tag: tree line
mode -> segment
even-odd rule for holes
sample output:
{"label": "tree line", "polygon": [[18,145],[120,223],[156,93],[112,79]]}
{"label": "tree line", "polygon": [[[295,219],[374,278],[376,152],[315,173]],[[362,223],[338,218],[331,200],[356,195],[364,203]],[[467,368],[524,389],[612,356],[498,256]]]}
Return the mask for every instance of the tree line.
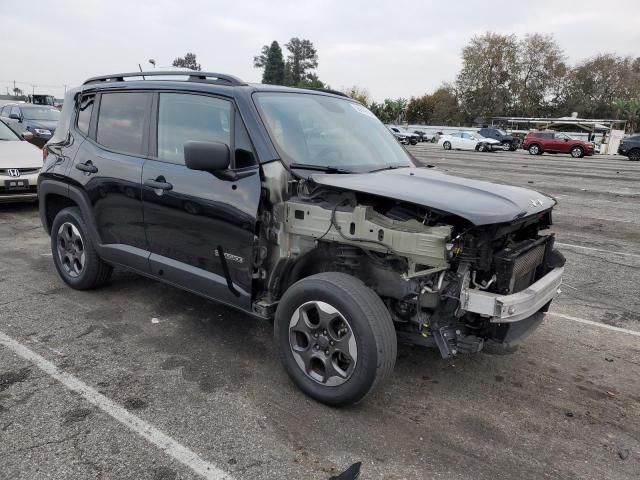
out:
{"label": "tree line", "polygon": [[635,131],[640,125],[640,58],[622,57],[612,53],[602,53],[570,66],[562,49],[551,35],[529,34],[520,39],[514,35],[504,35],[489,32],[472,38],[462,51],[462,68],[453,83],[447,83],[430,95],[412,98],[407,102],[406,117],[410,123],[443,123],[447,124],[480,123],[494,116],[553,117],[569,116],[573,111],[583,118],[623,119],[628,121],[628,131]]}
{"label": "tree line", "polygon": [[[387,99],[381,102],[373,101],[365,88],[355,86],[345,89],[345,93],[365,105],[384,122],[401,122],[450,125],[481,123],[497,116],[552,117],[568,116],[573,112],[584,118],[610,118],[628,120],[628,131],[636,131],[640,126],[640,58],[622,57],[612,53],[601,53],[573,65],[569,64],[563,50],[552,35],[534,33],[521,37],[488,32],[473,37],[462,51],[462,67],[452,82],[444,83],[434,91],[418,97]],[[318,66],[318,53],[311,40],[294,37],[284,44],[287,53],[286,58],[277,40],[263,46],[259,54],[253,58],[254,67],[263,69],[262,83],[311,88],[331,88],[320,80],[315,72]],[[176,59],[174,65],[200,70],[194,54],[188,53],[185,57]]]}

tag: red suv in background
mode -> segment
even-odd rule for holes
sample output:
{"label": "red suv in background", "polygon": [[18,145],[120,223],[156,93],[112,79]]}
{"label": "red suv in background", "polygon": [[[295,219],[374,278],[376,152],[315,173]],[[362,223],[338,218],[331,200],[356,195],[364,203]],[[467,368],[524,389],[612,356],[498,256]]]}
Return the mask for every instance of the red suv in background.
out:
{"label": "red suv in background", "polygon": [[522,143],[522,148],[528,150],[531,155],[540,155],[545,152],[552,153],[567,153],[576,158],[580,158],[586,155],[593,155],[594,151],[594,144],[580,140],[574,139],[564,133],[551,131],[535,131],[527,133]]}

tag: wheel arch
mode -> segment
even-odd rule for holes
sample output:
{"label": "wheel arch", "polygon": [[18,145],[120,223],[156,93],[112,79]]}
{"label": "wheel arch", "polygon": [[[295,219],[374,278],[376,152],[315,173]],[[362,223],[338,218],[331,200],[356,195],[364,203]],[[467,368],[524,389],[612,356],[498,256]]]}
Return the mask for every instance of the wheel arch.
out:
{"label": "wheel arch", "polygon": [[93,218],[91,203],[86,193],[76,186],[67,184],[58,180],[48,179],[44,179],[39,182],[38,190],[39,198],[39,212],[42,224],[49,235],[51,232],[51,226],[55,217],[62,209],[70,207],[78,207],[80,210],[92,240],[97,247],[101,243],[94,217]]}

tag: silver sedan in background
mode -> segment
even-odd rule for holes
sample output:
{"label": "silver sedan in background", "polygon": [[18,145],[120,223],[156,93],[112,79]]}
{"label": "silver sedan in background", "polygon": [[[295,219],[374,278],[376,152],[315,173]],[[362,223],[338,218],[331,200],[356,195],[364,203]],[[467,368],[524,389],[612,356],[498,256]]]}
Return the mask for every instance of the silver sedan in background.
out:
{"label": "silver sedan in background", "polygon": [[0,203],[28,201],[37,201],[37,177],[43,163],[41,150],[19,136],[4,123],[0,120]]}

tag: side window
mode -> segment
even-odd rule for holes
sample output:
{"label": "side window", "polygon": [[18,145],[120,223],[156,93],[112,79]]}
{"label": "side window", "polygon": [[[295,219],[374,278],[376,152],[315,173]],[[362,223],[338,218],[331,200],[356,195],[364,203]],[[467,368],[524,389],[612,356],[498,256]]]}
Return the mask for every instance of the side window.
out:
{"label": "side window", "polygon": [[89,131],[89,126],[94,104],[94,95],[86,95],[82,97],[79,105],[77,121],[77,127],[79,131],[85,135],[88,135]]}
{"label": "side window", "polygon": [[200,95],[169,93],[161,93],[159,100],[157,134],[157,155],[160,160],[178,164],[184,164],[184,144],[188,141],[197,141],[220,142],[231,146],[231,103],[226,100]]}
{"label": "side window", "polygon": [[0,110],[0,116],[7,117],[9,116],[10,107],[7,106]]}
{"label": "side window", "polygon": [[235,159],[234,168],[244,168],[256,165],[257,162],[251,142],[247,131],[238,112],[236,112],[234,125],[235,129],[234,131],[235,135]]}
{"label": "side window", "polygon": [[108,148],[120,152],[133,155],[141,155],[144,151],[143,144],[145,121],[148,111],[150,93],[130,93],[104,93],[101,97],[97,128],[96,142]]}
{"label": "side window", "polygon": [[13,114],[18,115],[19,117],[21,116],[21,112],[19,108],[20,107],[13,106],[10,113]]}

